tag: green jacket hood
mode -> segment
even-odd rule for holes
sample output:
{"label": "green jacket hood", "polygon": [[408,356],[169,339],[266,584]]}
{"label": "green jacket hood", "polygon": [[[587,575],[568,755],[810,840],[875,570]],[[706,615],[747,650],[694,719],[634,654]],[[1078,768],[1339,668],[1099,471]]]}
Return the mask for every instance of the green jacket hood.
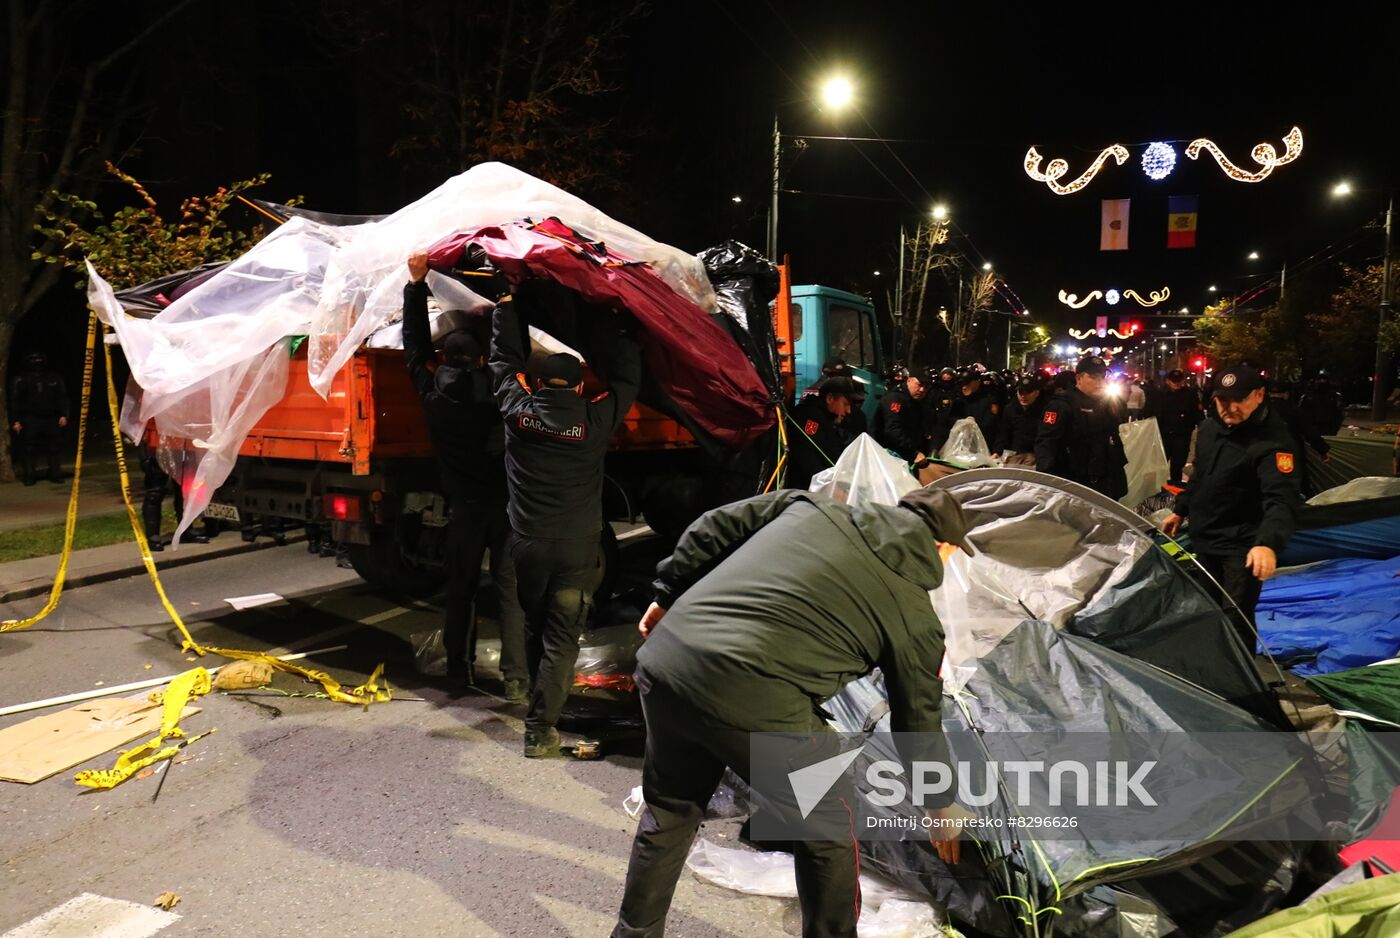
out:
{"label": "green jacket hood", "polygon": [[940,586],[943,576],[943,565],[938,553],[938,542],[926,521],[914,511],[894,506],[871,505],[851,509],[851,515],[854,525],[866,544],[882,563],[895,574],[926,590],[931,590]]}

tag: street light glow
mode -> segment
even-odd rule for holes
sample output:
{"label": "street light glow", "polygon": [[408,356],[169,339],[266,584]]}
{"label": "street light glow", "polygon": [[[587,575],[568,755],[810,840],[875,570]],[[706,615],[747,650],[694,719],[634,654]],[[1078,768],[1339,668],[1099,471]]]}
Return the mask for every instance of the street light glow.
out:
{"label": "street light glow", "polygon": [[877,277],[881,276],[881,271],[879,270],[874,270],[873,272],[873,276]]}
{"label": "street light glow", "polygon": [[838,75],[828,78],[823,84],[821,90],[822,101],[828,107],[834,109],[842,109],[851,103],[854,97],[854,86],[846,76]]}
{"label": "street light glow", "polygon": [[732,202],[737,204],[742,203],[742,197],[739,195],[734,195],[731,199]]}
{"label": "street light glow", "polygon": [[1213,293],[1217,292],[1217,288],[1215,285],[1211,285],[1207,288],[1208,292]]}
{"label": "street light glow", "polygon": [[1248,260],[1258,260],[1260,256],[1257,251],[1251,251],[1248,256]]}
{"label": "street light glow", "polygon": [[1352,189],[1348,181],[1341,181],[1335,185],[1332,191],[1332,195],[1340,197],[1348,195],[1352,193]]}
{"label": "street light glow", "polygon": [[948,209],[944,204],[938,204],[932,207],[931,214],[934,220],[939,221],[943,221],[947,219],[949,214]]}
{"label": "street light glow", "polygon": [[989,261],[987,261],[982,264],[982,270],[986,272],[992,271],[993,267],[992,263]]}

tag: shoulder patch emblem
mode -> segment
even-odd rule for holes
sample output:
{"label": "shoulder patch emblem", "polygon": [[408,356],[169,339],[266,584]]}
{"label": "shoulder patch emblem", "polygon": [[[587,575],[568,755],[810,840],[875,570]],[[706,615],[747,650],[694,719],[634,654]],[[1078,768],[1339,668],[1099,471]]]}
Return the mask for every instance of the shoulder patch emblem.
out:
{"label": "shoulder patch emblem", "polygon": [[1043,415],[1042,422],[1048,425],[1054,425],[1057,421],[1057,412],[1053,410],[1046,410]]}
{"label": "shoulder patch emblem", "polygon": [[1292,473],[1294,466],[1294,457],[1292,453],[1276,452],[1276,466],[1279,472],[1286,474]]}
{"label": "shoulder patch emblem", "polygon": [[819,432],[820,426],[816,420],[807,420],[804,425],[803,430],[808,436],[812,436]]}
{"label": "shoulder patch emblem", "polygon": [[889,409],[890,413],[900,413],[902,406],[902,404],[898,402],[891,402],[889,405]]}

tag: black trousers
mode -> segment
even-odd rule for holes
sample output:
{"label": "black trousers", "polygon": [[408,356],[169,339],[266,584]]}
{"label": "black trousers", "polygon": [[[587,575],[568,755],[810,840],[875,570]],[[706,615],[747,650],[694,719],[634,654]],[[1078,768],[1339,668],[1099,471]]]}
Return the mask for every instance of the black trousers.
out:
{"label": "black trousers", "polygon": [[183,496],[181,486],[164,471],[155,453],[147,453],[140,458],[143,472],[142,516],[145,535],[148,541],[156,541],[160,536],[162,504],[167,494],[173,493],[174,509],[177,516],[183,516]]}
{"label": "black trousers", "polygon": [[[1222,589],[1222,606],[1231,612],[1231,619],[1249,654],[1253,655],[1256,649],[1255,610],[1262,591],[1262,583],[1245,565],[1246,554],[1208,554],[1197,551],[1196,556],[1202,567],[1212,576]],[[1230,610],[1226,598],[1232,601],[1244,614],[1245,622]]]}
{"label": "black trousers", "polygon": [[1189,432],[1185,434],[1164,434],[1162,438],[1165,452],[1170,468],[1170,481],[1175,484],[1179,484],[1182,480],[1182,473],[1189,457],[1191,437]]}
{"label": "black trousers", "polygon": [[62,429],[58,424],[58,418],[44,417],[20,416],[13,418],[21,423],[22,428],[17,437],[22,458],[23,481],[27,484],[33,484],[37,478],[35,470],[36,455],[43,454],[47,460],[49,480],[61,481],[60,454],[62,439]]}
{"label": "black trousers", "polygon": [[475,662],[477,630],[476,623],[477,600],[482,564],[489,549],[491,578],[497,593],[501,639],[501,671],[506,680],[524,679],[527,675],[524,632],[524,617],[519,600],[515,571],[509,547],[511,533],[503,500],[486,501],[461,499],[452,501],[449,524],[448,585],[444,624],[444,644],[450,671],[467,662]]}
{"label": "black trousers", "polygon": [[519,599],[525,615],[525,654],[531,685],[529,708],[525,723],[527,732],[542,732],[556,725],[574,679],[578,645],[592,602],[592,594],[598,575],[599,537],[553,540],[516,534],[511,543],[511,554],[515,565]]}
{"label": "black trousers", "polygon": [[[647,732],[643,771],[644,807],[631,852],[620,913],[612,938],[659,938],[664,934],[665,920],[689,850],[726,765],[747,782],[750,778],[750,732],[718,723],[639,669],[638,679]],[[855,938],[860,906],[857,846],[853,839],[844,843],[803,840],[792,841],[804,938]],[[831,732],[814,711],[808,726],[790,728],[795,732],[822,733]]]}

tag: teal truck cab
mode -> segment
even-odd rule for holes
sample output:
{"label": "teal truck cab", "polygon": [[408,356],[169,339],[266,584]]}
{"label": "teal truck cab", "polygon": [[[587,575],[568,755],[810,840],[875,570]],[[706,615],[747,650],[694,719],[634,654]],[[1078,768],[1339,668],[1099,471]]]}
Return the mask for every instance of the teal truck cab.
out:
{"label": "teal truck cab", "polygon": [[872,304],[861,296],[833,288],[816,285],[790,286],[787,318],[790,325],[790,337],[783,335],[783,303],[777,304],[779,348],[794,376],[794,386],[797,394],[819,381],[822,364],[830,358],[839,357],[851,367],[854,378],[867,390],[863,409],[868,420],[873,421],[878,401],[885,389],[886,364]]}

